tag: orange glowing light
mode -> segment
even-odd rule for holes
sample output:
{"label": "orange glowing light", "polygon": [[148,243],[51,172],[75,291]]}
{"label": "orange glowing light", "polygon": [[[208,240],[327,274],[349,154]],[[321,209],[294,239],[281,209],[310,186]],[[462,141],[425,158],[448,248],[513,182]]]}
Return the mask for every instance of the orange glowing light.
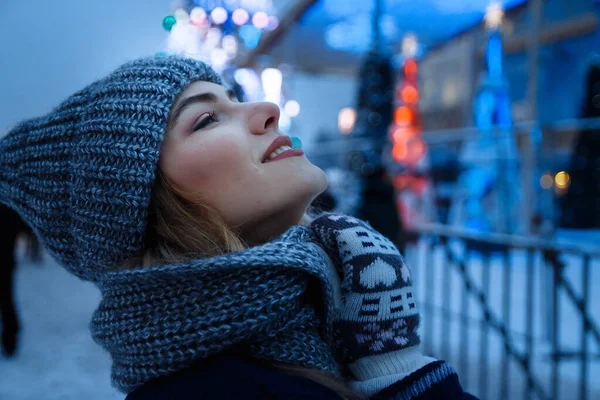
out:
{"label": "orange glowing light", "polygon": [[394,185],[397,190],[402,190],[407,186],[408,182],[408,177],[400,175],[396,175],[398,176],[394,176],[392,180]]}
{"label": "orange glowing light", "polygon": [[420,139],[414,143],[413,146],[414,156],[418,159],[422,158],[426,151],[426,144]]}
{"label": "orange glowing light", "polygon": [[393,145],[392,152],[392,156],[394,160],[398,162],[402,162],[404,160],[408,153],[408,151],[407,147],[405,143],[396,143]]}
{"label": "orange glowing light", "polygon": [[416,61],[413,59],[409,59],[405,62],[404,67],[404,73],[406,78],[411,79],[416,79],[418,71],[418,67]]}
{"label": "orange glowing light", "polygon": [[399,125],[410,125],[414,120],[414,114],[412,110],[408,107],[404,106],[401,106],[396,109],[394,113],[394,121]]}
{"label": "orange glowing light", "polygon": [[415,104],[418,102],[419,98],[419,93],[417,89],[413,86],[411,85],[407,85],[402,89],[401,94],[402,100],[406,103],[411,104]]}
{"label": "orange glowing light", "polygon": [[398,126],[392,133],[392,138],[395,143],[402,142],[402,143],[406,143],[412,139],[412,138],[415,134],[415,130],[411,127],[403,126]]}

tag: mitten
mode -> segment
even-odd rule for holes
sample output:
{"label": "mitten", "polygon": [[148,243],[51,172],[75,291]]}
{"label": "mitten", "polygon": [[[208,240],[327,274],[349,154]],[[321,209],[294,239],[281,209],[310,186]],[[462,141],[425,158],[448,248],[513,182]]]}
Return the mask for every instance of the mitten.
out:
{"label": "mitten", "polygon": [[334,324],[337,354],[340,361],[350,369],[360,383],[370,382],[365,392],[380,390],[433,360],[422,356],[418,349],[420,341],[417,331],[419,318],[410,272],[395,245],[365,222],[349,216],[332,214],[325,214],[314,220],[311,225],[321,245],[336,265],[342,281],[342,304]]}

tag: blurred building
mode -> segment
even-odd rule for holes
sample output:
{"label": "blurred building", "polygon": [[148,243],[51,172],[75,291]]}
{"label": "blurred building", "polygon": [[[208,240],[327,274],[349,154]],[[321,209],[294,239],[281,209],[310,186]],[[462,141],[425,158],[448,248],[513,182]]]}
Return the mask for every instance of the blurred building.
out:
{"label": "blurred building", "polygon": [[[544,2],[539,69],[539,86],[538,103],[539,117],[542,122],[578,117],[582,95],[582,84],[590,54],[600,49],[600,32],[597,27],[600,14],[600,2],[587,0],[555,0]],[[478,72],[481,68],[486,35],[485,28],[481,23],[430,50],[420,63],[421,108],[425,131],[473,126],[472,101],[478,86]],[[506,12],[502,28],[504,40],[504,66],[513,107],[513,116],[516,122],[533,119],[530,106],[527,101],[528,61],[528,43],[532,27],[532,20],[527,2]]]}

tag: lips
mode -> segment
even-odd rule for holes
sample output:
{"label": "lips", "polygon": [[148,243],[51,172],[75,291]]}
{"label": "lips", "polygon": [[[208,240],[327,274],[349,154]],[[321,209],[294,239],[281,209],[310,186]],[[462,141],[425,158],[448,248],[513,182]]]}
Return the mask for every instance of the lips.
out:
{"label": "lips", "polygon": [[267,160],[270,154],[278,148],[282,146],[287,146],[292,147],[292,143],[290,137],[283,135],[277,137],[266,150],[261,159],[261,163],[265,163]]}

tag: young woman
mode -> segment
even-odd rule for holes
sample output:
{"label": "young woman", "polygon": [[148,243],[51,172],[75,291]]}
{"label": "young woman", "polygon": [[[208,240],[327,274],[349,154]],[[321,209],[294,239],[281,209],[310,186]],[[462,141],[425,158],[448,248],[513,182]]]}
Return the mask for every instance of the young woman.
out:
{"label": "young woman", "polygon": [[279,108],[271,103],[239,103],[211,68],[198,61],[173,57],[152,57],[131,62],[70,97],[48,115],[18,124],[0,143],[0,200],[16,209],[39,234],[49,252],[69,271],[98,285],[103,297],[90,325],[93,338],[112,355],[112,383],[130,399],[217,399],[374,398],[391,399],[466,398],[450,365],[420,355],[417,331],[419,317],[412,293],[410,274],[395,246],[360,220],[341,215],[324,215],[312,220],[306,213],[311,201],[327,187],[325,174],[307,160],[301,149],[292,149],[290,139],[278,130]]}

